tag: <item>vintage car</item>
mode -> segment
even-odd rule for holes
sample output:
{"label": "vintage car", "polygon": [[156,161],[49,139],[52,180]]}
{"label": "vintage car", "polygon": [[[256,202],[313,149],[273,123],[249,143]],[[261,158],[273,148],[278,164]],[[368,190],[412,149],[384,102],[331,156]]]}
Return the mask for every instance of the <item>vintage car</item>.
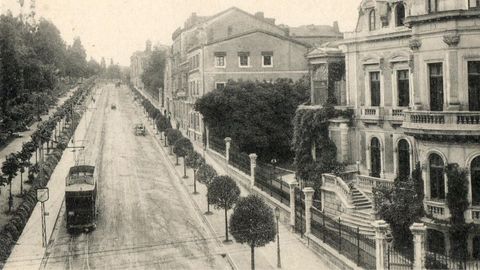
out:
{"label": "vintage car", "polygon": [[145,126],[141,123],[140,123],[135,126],[135,135],[139,136],[140,135],[145,136],[146,134]]}
{"label": "vintage car", "polygon": [[114,110],[116,109],[116,104],[112,103],[111,105],[111,109]]}

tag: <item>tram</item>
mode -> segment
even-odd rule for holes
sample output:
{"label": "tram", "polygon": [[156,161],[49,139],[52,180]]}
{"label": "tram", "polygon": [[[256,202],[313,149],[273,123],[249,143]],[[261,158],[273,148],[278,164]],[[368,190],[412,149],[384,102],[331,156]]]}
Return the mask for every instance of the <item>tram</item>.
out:
{"label": "tram", "polygon": [[95,173],[95,167],[87,165],[78,165],[70,168],[69,172],[66,178],[65,200],[66,218],[66,222],[67,230],[70,232],[77,229],[87,231],[95,229],[96,225],[97,211],[97,183]]}

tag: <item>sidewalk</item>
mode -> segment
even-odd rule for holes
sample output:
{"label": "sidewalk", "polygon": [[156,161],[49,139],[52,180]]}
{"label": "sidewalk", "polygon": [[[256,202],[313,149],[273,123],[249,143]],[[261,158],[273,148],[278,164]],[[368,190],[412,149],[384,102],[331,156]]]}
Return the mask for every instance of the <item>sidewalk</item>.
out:
{"label": "sidewalk", "polygon": [[[4,148],[0,152],[0,165],[6,158],[6,157],[12,153],[15,153],[21,150],[23,144],[31,140],[31,135],[36,131],[37,127],[41,122],[36,122],[29,127],[29,130],[19,133],[20,137],[13,140]],[[5,213],[8,209],[8,202],[9,186],[7,185],[0,188],[0,228],[3,227],[10,217]],[[62,105],[72,94],[77,88],[76,86],[68,91],[65,95],[58,100],[55,109],[50,109],[48,115],[41,115],[42,121],[43,121],[47,119],[57,111],[58,107]],[[12,194],[16,195],[20,193],[20,174],[18,174],[15,179],[12,180]],[[14,202],[13,209],[16,209],[23,200],[24,199],[14,196]],[[28,191],[30,187],[30,185],[24,183],[23,188]],[[23,181],[27,180],[27,175],[25,172],[23,175]],[[35,160],[35,154],[32,155],[31,162]]]}
{"label": "sidewalk", "polygon": [[[281,259],[282,269],[330,269],[313,251],[308,248],[296,234],[290,232],[288,227],[279,223]],[[277,242],[272,242],[264,247],[255,248],[255,264],[257,269],[277,269]],[[237,269],[250,269],[250,248],[246,245],[233,242],[228,244],[223,244],[223,247],[231,257]],[[213,215],[205,215],[207,224],[213,231],[216,238],[222,241],[225,239],[225,227],[224,210],[211,208]],[[202,211],[206,211],[207,205],[206,194],[207,190],[206,186],[197,182],[197,195],[190,194],[194,202]],[[183,175],[183,161],[180,157],[179,166],[174,165],[176,159],[174,155],[169,155],[169,148],[162,147],[163,153],[167,156],[170,163],[175,169],[179,176]],[[207,153],[205,153],[206,162],[214,167],[219,175],[226,174],[225,165],[218,162]],[[188,179],[179,178],[179,181],[193,194],[193,170],[187,168]],[[203,155],[203,147],[197,143],[193,143],[195,150]],[[246,196],[250,193],[239,184],[241,191],[241,196]],[[229,218],[233,210],[228,211]],[[160,140],[160,135],[154,135],[158,139]],[[233,236],[229,235],[229,239],[233,240]],[[165,145],[161,141],[160,145]]]}
{"label": "sidewalk", "polygon": [[[39,269],[46,249],[42,247],[41,204],[38,202],[23,231],[5,265],[3,269]],[[57,165],[47,185],[49,189],[49,199],[45,204],[45,210],[49,213],[46,217],[47,244],[50,240],[63,202],[65,191],[65,178],[71,166],[75,165],[75,155],[68,147],[64,152],[61,159]],[[92,117],[93,113],[88,110],[86,110],[80,121],[74,134],[75,138],[84,138],[88,129],[88,124]],[[97,89],[95,86],[93,94],[95,95]],[[72,146],[70,142],[69,146]]]}

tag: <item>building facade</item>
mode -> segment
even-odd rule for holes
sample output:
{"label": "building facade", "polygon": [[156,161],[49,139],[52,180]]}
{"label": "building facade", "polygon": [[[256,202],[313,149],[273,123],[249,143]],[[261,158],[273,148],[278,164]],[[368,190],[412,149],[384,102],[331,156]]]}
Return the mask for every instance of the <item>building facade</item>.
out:
{"label": "building facade", "polygon": [[[440,250],[449,250],[449,239],[448,226],[439,225],[438,220],[449,221],[450,215],[446,200],[448,192],[446,165],[455,163],[468,171],[468,193],[469,207],[465,214],[466,223],[480,224],[480,33],[480,17],[479,0],[363,0],[360,5],[358,23],[355,32],[345,34],[345,39],[335,48],[325,48],[309,54],[309,60],[312,65],[312,103],[321,105],[325,99],[317,98],[328,95],[321,83],[332,60],[345,63],[345,87],[335,87],[336,95],[343,97],[335,104],[351,108],[354,112],[354,124],[348,127],[346,120],[336,119],[331,122],[330,134],[338,149],[338,159],[356,167],[359,173],[354,181],[355,187],[367,194],[372,186],[391,185],[396,177],[409,177],[417,162],[421,165],[425,193],[424,206],[427,214],[424,220],[428,227],[428,238],[442,239]],[[468,240],[470,255],[480,259],[480,233],[472,232]],[[325,192],[329,196],[334,193],[326,188]]]}
{"label": "building facade", "polygon": [[144,90],[144,85],[142,79],[142,75],[147,64],[148,58],[151,53],[152,45],[151,41],[147,41],[146,44],[145,51],[140,51],[134,52],[130,58],[130,80],[133,85],[134,86],[138,89]]}
{"label": "building facade", "polygon": [[168,104],[165,105],[171,113],[178,126],[188,131],[189,136],[196,140],[200,140],[205,132],[205,128],[200,114],[193,109],[195,101],[203,95],[215,89],[224,87],[229,80],[247,80],[272,81],[278,78],[290,78],[296,80],[308,74],[308,65],[305,55],[314,42],[337,40],[341,35],[337,28],[326,26],[312,29],[309,33],[296,30],[302,33],[302,40],[289,35],[290,30],[287,26],[275,24],[275,19],[265,17],[262,11],[253,15],[234,7],[209,17],[201,17],[194,14],[185,22],[184,28],[178,29],[173,35],[173,44],[169,61],[172,68],[164,77],[169,79],[166,100]]}

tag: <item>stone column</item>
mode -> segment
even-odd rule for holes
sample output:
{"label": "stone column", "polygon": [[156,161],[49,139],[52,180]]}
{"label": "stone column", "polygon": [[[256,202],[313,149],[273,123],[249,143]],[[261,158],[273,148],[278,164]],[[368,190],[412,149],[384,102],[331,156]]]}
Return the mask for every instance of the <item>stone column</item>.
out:
{"label": "stone column", "polygon": [[384,269],[385,267],[385,259],[384,261],[386,250],[386,233],[389,226],[384,220],[375,220],[372,224],[375,230],[376,253],[376,269]]}
{"label": "stone column", "polygon": [[414,245],[414,262],[413,269],[418,270],[424,269],[425,263],[425,254],[426,226],[422,223],[414,223],[410,228],[411,231],[413,235]]}
{"label": "stone column", "polygon": [[308,235],[311,233],[311,209],[313,201],[313,199],[314,189],[310,187],[307,187],[303,189],[303,191],[305,195],[305,225],[306,231],[305,229],[305,234]]}
{"label": "stone column", "polygon": [[298,185],[298,181],[294,181],[289,183],[290,201],[290,225],[292,229],[293,230],[295,226],[295,189]]}
{"label": "stone column", "polygon": [[250,159],[250,187],[252,190],[255,184],[255,173],[256,163],[257,155],[254,153],[252,153],[249,155]]}
{"label": "stone column", "polygon": [[340,150],[341,162],[347,162],[348,158],[348,152],[347,152],[349,147],[348,132],[348,124],[346,123],[340,123],[340,127],[341,145]]}
{"label": "stone column", "polygon": [[209,146],[209,130],[208,128],[204,129],[206,130],[206,135],[205,133],[206,138],[205,139],[206,143],[206,147],[207,149],[211,148]]}

